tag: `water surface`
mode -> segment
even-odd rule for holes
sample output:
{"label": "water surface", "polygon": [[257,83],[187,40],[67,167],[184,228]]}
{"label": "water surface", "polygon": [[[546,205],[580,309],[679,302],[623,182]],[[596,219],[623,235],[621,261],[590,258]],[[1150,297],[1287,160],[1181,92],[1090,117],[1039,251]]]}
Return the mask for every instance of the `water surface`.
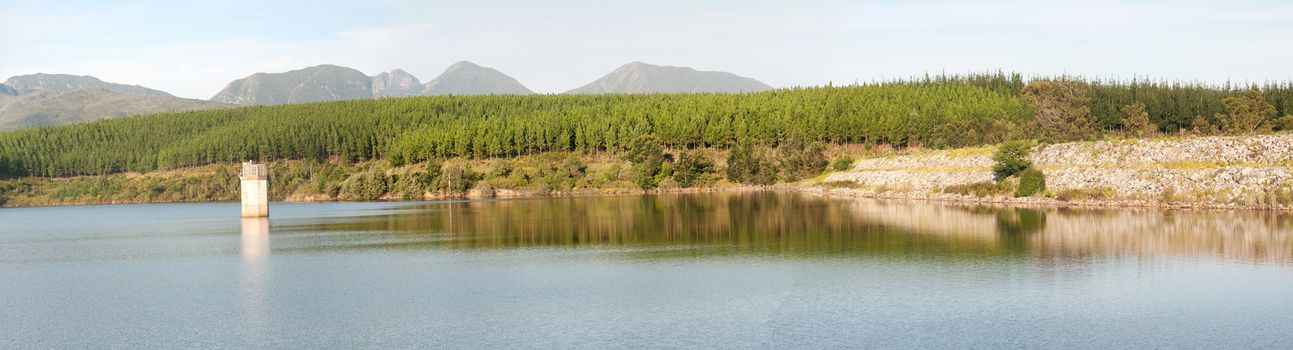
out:
{"label": "water surface", "polygon": [[597,348],[1287,348],[1293,337],[1293,215],[1250,212],[1136,210],[1019,209],[932,203],[828,199],[791,192],[405,203],[272,204],[272,220],[239,220],[237,203],[57,207],[0,209],[0,348]]}

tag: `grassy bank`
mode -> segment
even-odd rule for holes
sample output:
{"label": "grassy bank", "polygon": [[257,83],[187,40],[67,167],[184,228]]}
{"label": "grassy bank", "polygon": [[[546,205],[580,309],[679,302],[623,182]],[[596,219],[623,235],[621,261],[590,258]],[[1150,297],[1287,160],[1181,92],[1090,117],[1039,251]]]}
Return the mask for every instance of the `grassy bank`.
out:
{"label": "grassy bank", "polygon": [[[267,164],[271,174],[270,199],[284,201],[382,200],[421,200],[425,199],[587,195],[695,191],[739,188],[738,184],[726,180],[717,166],[696,174],[683,186],[675,179],[674,162],[662,162],[661,169],[651,177],[649,189],[635,182],[634,163],[608,154],[555,153],[492,159],[453,158],[437,162],[424,162],[394,166],[385,161],[358,162],[297,160],[274,161]],[[62,205],[227,201],[238,200],[238,164],[221,164],[151,172],[53,178],[34,177],[0,180],[0,203],[7,207]],[[723,164],[727,152],[715,150],[699,150],[688,153],[703,156],[712,163]]]}

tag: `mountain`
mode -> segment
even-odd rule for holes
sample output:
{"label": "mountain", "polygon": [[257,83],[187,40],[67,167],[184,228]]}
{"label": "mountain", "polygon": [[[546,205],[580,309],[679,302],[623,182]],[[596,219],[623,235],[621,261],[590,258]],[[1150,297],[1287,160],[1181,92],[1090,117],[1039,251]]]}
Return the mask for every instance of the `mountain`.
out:
{"label": "mountain", "polygon": [[568,92],[574,94],[620,93],[675,93],[708,92],[733,93],[762,91],[773,88],[754,79],[738,76],[727,72],[699,71],[685,67],[659,66],[638,62],[632,62],[621,67],[597,80]]}
{"label": "mountain", "polygon": [[72,92],[90,89],[99,89],[122,94],[138,96],[174,97],[166,92],[146,88],[136,85],[131,85],[108,83],[91,76],[80,76],[64,74],[52,74],[38,73],[27,75],[15,76],[8,79],[4,84],[21,94],[36,91],[46,91],[60,93]]}
{"label": "mountain", "polygon": [[281,73],[257,73],[230,83],[214,97],[210,101],[239,105],[267,105],[339,100],[430,95],[528,94],[533,93],[512,78],[494,69],[480,66],[463,60],[450,66],[439,77],[424,85],[414,76],[400,69],[393,70],[370,77],[357,70],[334,65],[322,65]]}
{"label": "mountain", "polygon": [[239,105],[266,105],[369,98],[373,97],[372,79],[358,70],[334,65],[320,65],[281,73],[257,73],[242,79],[235,80],[214,96],[210,101]]}
{"label": "mountain", "polygon": [[229,107],[229,105],[206,101],[165,96],[144,96],[122,93],[100,88],[94,88],[65,92],[45,90],[35,90],[16,96],[0,95],[0,130],[76,123],[86,121],[142,114],[177,111]]}
{"label": "mountain", "polygon": [[467,61],[460,61],[450,66],[439,76],[427,84],[420,94],[427,95],[445,95],[449,94],[460,95],[507,94],[529,94],[534,93],[513,78],[493,68],[483,67]]}
{"label": "mountain", "polygon": [[12,88],[11,88],[6,85],[0,84],[0,95],[18,95],[18,92]]}
{"label": "mountain", "polygon": [[417,95],[421,91],[423,87],[418,78],[400,69],[396,69],[389,72],[385,72],[371,78],[371,96],[375,98],[384,97],[400,97]]}

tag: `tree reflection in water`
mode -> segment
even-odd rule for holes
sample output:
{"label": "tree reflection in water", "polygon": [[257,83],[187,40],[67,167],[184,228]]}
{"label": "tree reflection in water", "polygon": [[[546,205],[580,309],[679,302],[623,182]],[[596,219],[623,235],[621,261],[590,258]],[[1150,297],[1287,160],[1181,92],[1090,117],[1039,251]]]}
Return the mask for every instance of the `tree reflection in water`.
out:
{"label": "tree reflection in water", "polygon": [[276,226],[276,233],[289,233],[288,249],[498,249],[546,247],[616,249],[631,257],[666,257],[705,254],[743,254],[777,256],[961,256],[970,257],[1019,256],[1079,258],[1096,254],[1132,254],[1145,257],[1212,256],[1235,260],[1288,263],[1293,260],[1293,215],[1266,212],[1188,211],[1133,209],[1014,208],[942,203],[823,198],[799,193],[757,192],[643,196],[529,199],[430,203],[399,207],[386,213]]}

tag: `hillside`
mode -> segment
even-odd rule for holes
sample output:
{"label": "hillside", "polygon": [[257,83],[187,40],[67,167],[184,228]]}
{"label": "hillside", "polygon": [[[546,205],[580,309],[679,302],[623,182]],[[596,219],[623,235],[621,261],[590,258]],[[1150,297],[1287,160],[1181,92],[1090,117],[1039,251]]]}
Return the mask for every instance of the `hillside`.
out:
{"label": "hillside", "polygon": [[229,107],[229,105],[206,101],[163,96],[142,96],[125,94],[99,89],[87,89],[64,93],[48,91],[36,91],[17,96],[0,96],[0,130],[79,123],[88,121],[144,114]]}
{"label": "hillside", "polygon": [[[458,156],[481,157],[511,156],[556,151],[624,150],[637,136],[653,135],[670,147],[730,145],[735,139],[771,142],[791,133],[812,140],[866,143],[902,143],[936,134],[933,128],[945,121],[957,121],[983,129],[979,137],[954,140],[970,144],[992,143],[1004,136],[1005,128],[991,128],[996,124],[1021,123],[1032,113],[1026,103],[1018,97],[968,85],[954,85],[934,90],[919,84],[801,89],[750,94],[676,95],[532,95],[434,96],[299,104],[153,115],[37,131],[27,130],[0,134],[0,159],[9,158],[13,174],[32,176],[60,176],[150,170],[256,159],[401,159],[412,161]],[[924,111],[920,128],[906,127],[912,121],[888,118],[914,106]],[[56,158],[42,157],[43,153],[62,155]]]}
{"label": "hillside", "polygon": [[586,85],[569,91],[568,93],[578,94],[625,93],[684,93],[707,92],[730,93],[757,92],[773,88],[756,80],[724,72],[700,71],[685,67],[659,66],[638,62],[633,62],[620,67],[614,71]]}

